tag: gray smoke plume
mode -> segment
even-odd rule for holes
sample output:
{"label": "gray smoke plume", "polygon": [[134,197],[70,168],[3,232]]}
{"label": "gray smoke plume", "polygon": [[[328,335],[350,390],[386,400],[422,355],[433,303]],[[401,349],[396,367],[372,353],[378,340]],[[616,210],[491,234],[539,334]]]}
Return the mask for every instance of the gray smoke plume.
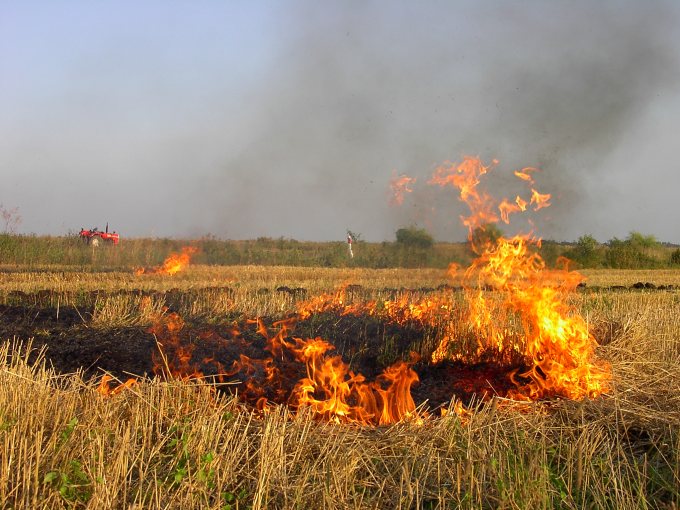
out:
{"label": "gray smoke plume", "polygon": [[[603,240],[635,228],[670,241],[680,241],[680,234],[669,220],[660,219],[680,178],[669,163],[680,126],[680,36],[676,1],[574,0],[386,2],[380,1],[318,2],[307,0],[252,4],[249,17],[235,17],[246,5],[209,3],[134,6],[141,23],[133,24],[117,8],[83,2],[68,16],[59,9],[13,17],[10,7],[0,8],[0,71],[7,81],[0,80],[0,168],[0,203],[20,207],[26,232],[58,233],[108,221],[124,235],[217,236],[236,239],[264,236],[316,240],[342,240],[348,228],[370,241],[391,240],[397,228],[414,223],[429,228],[438,240],[463,240],[466,234],[457,217],[467,211],[452,192],[425,186],[436,165],[468,155],[501,162],[486,182],[494,196],[513,195],[519,188],[510,171],[526,166],[540,167],[536,188],[554,196],[551,206],[536,218],[539,236],[569,240],[588,232]],[[394,171],[417,177],[415,188],[400,208],[389,206],[389,181]],[[59,60],[50,59],[50,49],[64,46]]]}
{"label": "gray smoke plume", "polygon": [[670,4],[658,2],[557,2],[437,2],[399,5],[376,2],[323,3],[305,2],[290,4],[280,16],[277,37],[284,42],[260,86],[253,91],[249,143],[225,162],[224,175],[232,192],[224,202],[228,218],[233,216],[232,204],[257,233],[312,238],[334,238],[346,225],[363,232],[368,239],[390,239],[398,226],[415,222],[432,229],[438,238],[461,239],[464,233],[457,216],[465,211],[452,195],[422,189],[407,197],[402,210],[387,208],[387,186],[392,170],[417,176],[422,186],[438,163],[468,154],[502,162],[488,182],[495,195],[515,190],[502,172],[527,166],[540,167],[537,187],[554,195],[553,206],[538,220],[545,237],[570,238],[584,228],[582,209],[595,206],[589,190],[596,189],[599,172],[617,172],[606,165],[607,158],[657,95],[678,84],[676,13]]}

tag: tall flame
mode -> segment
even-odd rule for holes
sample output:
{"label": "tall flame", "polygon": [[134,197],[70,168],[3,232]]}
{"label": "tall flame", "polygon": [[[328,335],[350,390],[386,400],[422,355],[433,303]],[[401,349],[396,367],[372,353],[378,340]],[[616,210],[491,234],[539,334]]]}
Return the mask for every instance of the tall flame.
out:
{"label": "tall flame", "polygon": [[464,159],[462,163],[456,165],[449,162],[437,168],[432,178],[428,183],[443,186],[452,185],[460,190],[460,199],[468,204],[472,212],[471,216],[465,217],[461,216],[461,221],[471,231],[486,224],[498,222],[498,217],[494,210],[494,203],[492,197],[486,193],[478,191],[477,187],[481,177],[487,173],[492,167],[498,164],[498,160],[493,160],[491,165],[486,166],[477,158],[468,157]]}
{"label": "tall flame", "polygon": [[[580,274],[566,269],[548,270],[540,256],[533,248],[540,245],[540,240],[528,235],[517,235],[510,238],[501,237],[497,242],[485,245],[481,254],[465,272],[463,278],[466,298],[468,321],[475,333],[479,343],[479,351],[494,350],[501,354],[506,351],[513,351],[528,358],[532,368],[515,376],[517,387],[514,397],[535,399],[546,396],[559,395],[575,399],[600,395],[608,390],[610,371],[607,364],[595,360],[596,341],[589,332],[586,322],[568,301],[568,296],[583,279]],[[492,198],[477,189],[480,179],[488,170],[478,158],[465,158],[460,165],[451,165],[437,170],[431,182],[442,186],[451,185],[459,189],[461,199],[469,206],[471,214],[462,220],[468,227],[471,240],[473,229],[494,218]],[[527,201],[518,196],[514,205],[505,199],[498,206],[505,221],[509,212],[525,211]],[[453,335],[446,335],[433,354],[433,361],[439,361],[448,357]],[[531,188],[530,202],[536,211],[549,205],[550,194],[542,194]],[[535,184],[527,168],[514,173],[525,182]]]}

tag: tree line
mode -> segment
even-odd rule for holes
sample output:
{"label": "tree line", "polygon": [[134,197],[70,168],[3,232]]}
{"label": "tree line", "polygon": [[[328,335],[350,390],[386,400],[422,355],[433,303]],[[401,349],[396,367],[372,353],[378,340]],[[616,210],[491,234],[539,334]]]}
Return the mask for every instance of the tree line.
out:
{"label": "tree line", "polygon": [[[502,231],[495,225],[487,225],[474,231],[469,242],[437,242],[427,230],[413,226],[398,228],[393,241],[369,242],[362,240],[360,233],[352,232],[354,258],[349,257],[345,241],[321,242],[299,241],[293,239],[260,237],[254,240],[224,240],[209,236],[193,240],[171,239],[122,239],[120,245],[94,248],[86,245],[75,235],[58,237],[50,236],[19,235],[8,233],[0,234],[0,266],[15,265],[34,266],[56,264],[89,268],[120,268],[159,265],[170,253],[188,245],[196,246],[199,250],[193,261],[198,264],[221,265],[279,265],[321,267],[366,267],[370,268],[413,267],[446,268],[452,262],[467,266],[485,246],[492,245],[502,236]],[[619,268],[642,269],[680,267],[680,248],[659,242],[654,236],[631,232],[627,238],[600,242],[587,233],[571,243],[544,240],[536,249],[550,268],[558,265],[562,257],[569,259],[571,268]]]}

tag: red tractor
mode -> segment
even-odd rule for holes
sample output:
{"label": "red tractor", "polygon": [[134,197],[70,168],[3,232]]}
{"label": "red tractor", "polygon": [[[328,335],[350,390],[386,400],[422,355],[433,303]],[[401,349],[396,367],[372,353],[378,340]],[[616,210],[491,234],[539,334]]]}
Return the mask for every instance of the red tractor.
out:
{"label": "red tractor", "polygon": [[109,234],[108,223],[107,223],[105,231],[100,231],[97,227],[87,230],[81,228],[79,235],[83,242],[92,246],[99,246],[101,242],[117,245],[119,242],[120,238],[119,234],[114,231]]}

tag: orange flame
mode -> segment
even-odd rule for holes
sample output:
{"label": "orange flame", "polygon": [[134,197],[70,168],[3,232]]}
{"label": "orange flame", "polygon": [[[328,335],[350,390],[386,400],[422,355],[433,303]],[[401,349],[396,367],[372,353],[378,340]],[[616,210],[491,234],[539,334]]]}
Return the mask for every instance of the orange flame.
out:
{"label": "orange flame", "polygon": [[162,265],[151,268],[137,268],[134,273],[137,276],[144,274],[162,274],[173,275],[185,269],[190,262],[191,258],[198,250],[198,248],[191,246],[186,246],[181,248],[180,253],[171,253],[165,260]]}
{"label": "orange flame", "polygon": [[137,385],[137,380],[133,378],[130,378],[124,383],[119,384],[115,386],[111,384],[114,379],[111,375],[107,374],[103,375],[99,385],[96,391],[103,396],[112,396],[116,395],[120,393],[126,389],[129,389]]}
{"label": "orange flame", "polygon": [[513,213],[521,212],[525,211],[527,206],[527,202],[519,196],[517,196],[514,204],[510,202],[504,198],[498,207],[501,214],[501,218],[504,223],[509,224],[509,215]]}
{"label": "orange flame", "polygon": [[[494,350],[501,354],[507,351],[515,351],[530,360],[531,368],[514,379],[518,387],[513,395],[518,398],[536,399],[546,396],[559,395],[574,399],[597,396],[607,391],[611,377],[609,365],[595,360],[596,341],[589,332],[585,321],[568,301],[568,296],[583,279],[578,273],[565,270],[547,270],[541,257],[529,248],[541,242],[529,236],[518,235],[508,239],[500,238],[495,245],[489,244],[464,274],[468,320],[479,342],[478,352]],[[472,213],[467,226],[477,225],[478,218],[488,216],[490,197],[477,191],[479,176],[486,172],[481,161],[466,159],[460,166],[446,171],[457,179],[441,179],[441,171],[437,172],[432,182],[442,185],[451,184],[459,188],[461,200],[467,203]],[[433,361],[440,361],[448,356],[452,335],[446,335],[432,356]],[[531,204],[538,210],[549,205],[550,195],[539,193],[532,188]],[[505,199],[500,205],[501,215],[526,209],[526,202],[518,196],[516,208]],[[526,181],[534,183],[526,169],[515,174]],[[496,292],[490,293],[484,290],[488,285]]]}
{"label": "orange flame", "polygon": [[[452,185],[460,190],[460,199],[468,204],[473,214],[467,217],[461,216],[461,220],[471,233],[476,228],[489,223],[496,223],[499,219],[493,211],[494,207],[491,196],[477,190],[480,177],[486,174],[493,166],[484,166],[479,158],[466,157],[461,164],[456,165],[448,162],[437,168],[432,178],[428,183],[443,186]],[[499,161],[493,160],[492,165],[497,165]]]}
{"label": "orange flame", "polygon": [[[242,354],[227,367],[209,357],[194,362],[196,345],[189,347],[179,336],[186,325],[177,314],[169,314],[151,328],[159,343],[159,356],[154,356],[155,374],[165,373],[183,380],[205,378],[201,367],[212,365],[217,371],[216,380],[224,382],[241,374],[246,378],[240,392],[241,397],[251,402],[260,410],[266,409],[269,398],[279,402],[286,401],[294,409],[308,409],[317,417],[333,421],[376,425],[393,423],[416,415],[416,408],[411,395],[411,386],[419,380],[411,367],[417,359],[406,362],[399,362],[389,367],[372,382],[367,382],[362,374],[355,374],[339,355],[328,355],[335,347],[321,338],[305,339],[290,336],[290,329],[295,322],[294,318],[274,323],[278,329],[273,336],[261,320],[255,321],[258,333],[264,337],[271,357],[256,359]],[[204,333],[203,341],[218,341],[223,349],[243,348],[246,344],[238,329],[232,328],[226,338],[213,333]],[[288,372],[297,372],[291,365],[297,364],[307,375],[292,381],[288,390],[285,386]],[[260,384],[253,378],[256,374],[260,377]]]}
{"label": "orange flame", "polygon": [[395,174],[391,180],[390,184],[392,195],[390,201],[390,205],[401,205],[404,200],[404,194],[413,192],[410,186],[416,182],[416,179],[403,174],[399,176]]}
{"label": "orange flame", "polygon": [[532,188],[531,192],[532,192],[530,203],[534,205],[534,210],[537,211],[541,209],[550,205],[549,201],[552,195],[548,194],[541,194]]}
{"label": "orange flame", "polygon": [[331,312],[341,316],[350,315],[360,315],[375,316],[392,323],[403,325],[412,322],[417,322],[421,324],[433,325],[453,307],[450,294],[436,294],[421,298],[405,293],[395,299],[387,299],[379,301],[372,300],[354,303],[349,303],[345,287],[332,294],[328,293],[315,296],[308,300],[297,303],[297,315],[301,320],[305,320],[316,314]]}
{"label": "orange flame", "polygon": [[319,338],[311,340],[299,341],[299,347],[294,349],[300,360],[306,363],[308,376],[300,380],[294,389],[291,403],[296,406],[309,408],[318,416],[335,421],[347,421],[367,424],[371,423],[380,425],[395,423],[414,414],[415,406],[410,392],[412,384],[419,379],[407,362],[400,362],[387,368],[373,383],[367,383],[363,375],[352,372],[339,356],[325,356],[326,352],[335,347]]}
{"label": "orange flame", "polygon": [[523,180],[531,184],[534,184],[534,179],[532,178],[530,174],[534,172],[538,171],[538,169],[531,167],[527,167],[518,171],[514,171],[514,175]]}

